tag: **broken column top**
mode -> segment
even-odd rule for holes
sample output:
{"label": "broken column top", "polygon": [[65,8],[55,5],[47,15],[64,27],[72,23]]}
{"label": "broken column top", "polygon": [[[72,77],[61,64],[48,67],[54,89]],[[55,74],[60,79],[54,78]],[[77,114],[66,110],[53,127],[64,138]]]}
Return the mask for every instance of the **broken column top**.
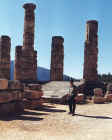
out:
{"label": "broken column top", "polygon": [[87,24],[98,24],[98,21],[94,20],[89,20],[88,19]]}
{"label": "broken column top", "polygon": [[9,36],[3,35],[0,37],[0,44],[4,44],[9,46],[9,48],[11,44],[11,40]]}
{"label": "broken column top", "polygon": [[21,51],[22,50],[22,46],[21,45],[17,45],[19,46],[16,46],[16,51]]}
{"label": "broken column top", "polygon": [[90,20],[86,22],[86,40],[91,41],[95,40],[94,41],[96,40],[97,42],[97,38],[98,26],[98,21],[94,20]]}
{"label": "broken column top", "polygon": [[87,22],[87,30],[88,32],[92,31],[97,33],[98,31],[98,21],[94,20],[90,20],[88,21]]}
{"label": "broken column top", "polygon": [[34,10],[36,7],[36,5],[32,3],[27,3],[23,5],[24,10],[25,9],[29,9]]}
{"label": "broken column top", "polygon": [[52,38],[52,42],[56,43],[63,44],[64,40],[65,39],[61,36],[53,36]]}
{"label": "broken column top", "polygon": [[1,39],[6,40],[10,40],[10,37],[6,35],[2,35],[1,38]]}

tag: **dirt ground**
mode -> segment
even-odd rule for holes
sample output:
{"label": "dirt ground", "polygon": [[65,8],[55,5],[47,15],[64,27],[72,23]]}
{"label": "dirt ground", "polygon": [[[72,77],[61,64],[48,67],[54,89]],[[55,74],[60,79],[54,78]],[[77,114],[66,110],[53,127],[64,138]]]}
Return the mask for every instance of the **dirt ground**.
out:
{"label": "dirt ground", "polygon": [[45,104],[44,103],[44,107],[40,109],[30,110],[25,110],[24,114],[20,116],[12,117],[0,117],[0,140],[69,140],[99,140],[111,140],[112,138],[112,103],[106,104],[91,104],[93,103],[81,105],[77,105],[76,111],[76,115],[74,116],[68,114],[68,107],[69,106],[65,105],[47,104],[49,103]]}

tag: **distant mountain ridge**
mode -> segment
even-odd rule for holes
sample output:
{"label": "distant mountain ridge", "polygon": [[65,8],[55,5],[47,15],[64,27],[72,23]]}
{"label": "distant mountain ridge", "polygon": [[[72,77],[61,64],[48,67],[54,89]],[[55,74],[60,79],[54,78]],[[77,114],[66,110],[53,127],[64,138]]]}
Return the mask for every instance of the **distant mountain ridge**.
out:
{"label": "distant mountain ridge", "polygon": [[[49,69],[38,66],[37,72],[37,76],[39,81],[50,81],[50,70]],[[14,61],[11,61],[11,68],[10,72],[11,70],[10,75],[12,81],[14,78],[13,74],[14,72]],[[65,75],[64,76],[64,80],[68,80],[71,78],[69,76]]]}

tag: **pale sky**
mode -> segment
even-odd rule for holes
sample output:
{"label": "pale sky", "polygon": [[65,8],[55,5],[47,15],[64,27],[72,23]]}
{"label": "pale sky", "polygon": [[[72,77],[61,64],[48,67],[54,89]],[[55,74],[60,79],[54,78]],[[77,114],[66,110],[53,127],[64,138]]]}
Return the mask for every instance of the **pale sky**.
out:
{"label": "pale sky", "polygon": [[99,38],[98,43],[99,52],[98,57],[98,73],[105,73],[112,72],[111,64],[112,40],[112,0],[105,1],[107,0],[1,0],[0,9],[0,35],[9,35],[11,38],[11,59],[14,60],[15,50],[15,46],[23,44],[23,38],[24,16],[24,10],[22,7],[24,3],[29,3],[34,2],[37,6],[35,13],[36,20],[35,27],[35,48],[38,52],[38,65],[50,69],[51,50],[51,46],[52,36],[64,36],[64,73],[75,78],[82,78],[83,76],[84,51],[84,46],[86,26],[86,20],[97,20],[99,23],[99,30],[98,34]]}

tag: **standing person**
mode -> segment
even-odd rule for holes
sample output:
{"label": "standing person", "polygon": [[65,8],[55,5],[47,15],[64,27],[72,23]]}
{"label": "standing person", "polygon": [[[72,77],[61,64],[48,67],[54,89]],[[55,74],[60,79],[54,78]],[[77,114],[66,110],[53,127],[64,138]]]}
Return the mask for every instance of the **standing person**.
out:
{"label": "standing person", "polygon": [[69,110],[69,114],[72,114],[73,117],[75,115],[76,103],[75,97],[76,97],[78,93],[78,89],[73,83],[73,79],[71,79],[70,82],[69,97],[68,100]]}

